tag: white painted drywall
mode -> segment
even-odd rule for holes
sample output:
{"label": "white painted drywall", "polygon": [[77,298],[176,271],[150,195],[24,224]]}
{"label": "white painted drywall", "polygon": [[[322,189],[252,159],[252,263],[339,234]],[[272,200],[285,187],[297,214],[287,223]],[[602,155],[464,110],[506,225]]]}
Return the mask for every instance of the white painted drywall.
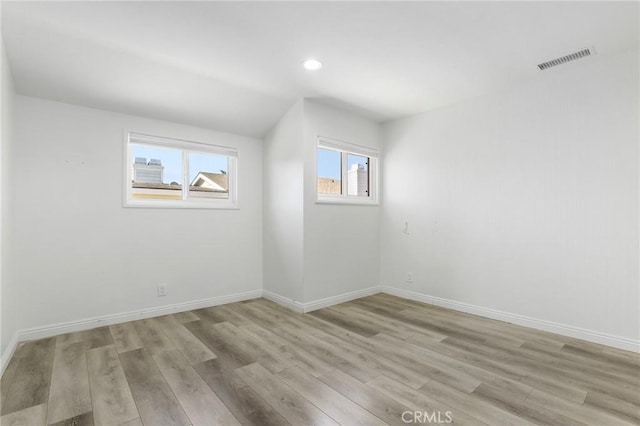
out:
{"label": "white painted drywall", "polygon": [[265,136],[263,152],[264,160],[263,166],[264,214],[263,224],[264,234],[264,290],[298,302],[302,302],[303,276],[303,144],[302,101],[299,101],[285,114],[274,128]]}
{"label": "white painted drywall", "polygon": [[379,206],[316,204],[316,148],[319,135],[375,148],[380,148],[380,129],[377,123],[350,112],[308,99],[303,99],[295,105],[265,137],[264,156],[264,290],[300,303],[309,303],[355,291],[366,289],[379,284]]}
{"label": "white painted drywall", "polygon": [[304,302],[310,302],[380,285],[380,210],[379,206],[361,205],[345,205],[317,204],[316,155],[317,141],[318,135],[373,148],[380,149],[380,124],[347,111],[326,105],[311,99],[304,99],[304,106]]}
{"label": "white painted drywall", "polygon": [[1,86],[0,90],[1,106],[0,126],[1,130],[0,149],[0,292],[0,354],[4,355],[10,341],[17,329],[15,318],[17,306],[13,302],[13,296],[15,288],[15,282],[12,278],[11,273],[12,269],[11,254],[13,228],[12,217],[13,207],[12,198],[14,181],[12,175],[12,163],[11,159],[13,146],[14,90],[12,75],[5,53],[4,45],[0,40],[0,68]]}
{"label": "white painted drywall", "polygon": [[[382,222],[382,283],[393,287],[637,340],[640,334],[638,205],[639,193],[639,84],[638,51],[614,56],[595,56],[541,72],[537,78],[513,90],[476,99],[414,117],[388,123],[383,127],[385,143]],[[413,285],[406,282],[406,272],[413,272]],[[405,221],[409,222],[409,235],[403,233]]]}
{"label": "white painted drywall", "polygon": [[[262,289],[262,142],[257,139],[16,95],[15,141],[13,157],[15,176],[14,277],[19,286],[11,301],[17,308],[17,329],[23,329]],[[239,163],[239,210],[167,209],[123,208],[123,144],[124,129],[164,136],[237,147]],[[157,283],[167,283],[168,296],[157,298],[156,289]]]}

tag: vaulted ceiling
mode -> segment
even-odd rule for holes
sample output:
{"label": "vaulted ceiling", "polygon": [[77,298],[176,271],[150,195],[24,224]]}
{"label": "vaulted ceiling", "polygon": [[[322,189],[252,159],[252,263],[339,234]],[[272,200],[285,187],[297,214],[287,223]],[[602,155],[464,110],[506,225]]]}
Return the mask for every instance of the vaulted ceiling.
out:
{"label": "vaulted ceiling", "polygon": [[[554,70],[538,71],[537,64],[587,47],[594,48],[598,57],[639,47],[639,2],[178,2],[2,2],[2,34],[18,93],[22,94],[222,130],[252,136],[262,136],[299,97],[317,98],[383,121],[426,111],[490,92],[504,90]],[[303,69],[301,63],[311,56],[325,64],[321,70],[310,72]]]}

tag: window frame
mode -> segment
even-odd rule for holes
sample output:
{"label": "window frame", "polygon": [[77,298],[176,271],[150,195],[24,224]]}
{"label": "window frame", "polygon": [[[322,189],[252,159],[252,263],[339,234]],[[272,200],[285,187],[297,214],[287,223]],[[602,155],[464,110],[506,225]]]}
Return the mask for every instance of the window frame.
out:
{"label": "window frame", "polygon": [[[316,204],[339,204],[362,205],[379,205],[379,186],[378,175],[379,151],[376,149],[355,144],[323,136],[318,136],[314,154],[315,162],[315,182]],[[323,194],[318,192],[318,148],[336,151],[341,154],[341,195],[329,194]],[[368,158],[368,196],[364,197],[356,195],[348,195],[348,162],[347,158],[349,154]]]}
{"label": "window frame", "polygon": [[[140,132],[125,130],[124,141],[124,181],[123,206],[136,208],[193,209],[238,209],[238,152],[236,148],[161,136],[156,136]],[[178,200],[136,199],[132,197],[133,189],[131,184],[133,175],[132,165],[134,160],[131,148],[132,144],[153,147],[175,149],[180,151],[182,158],[182,198]],[[205,200],[189,198],[189,153],[195,153],[224,156],[228,158],[228,198],[213,198]]]}

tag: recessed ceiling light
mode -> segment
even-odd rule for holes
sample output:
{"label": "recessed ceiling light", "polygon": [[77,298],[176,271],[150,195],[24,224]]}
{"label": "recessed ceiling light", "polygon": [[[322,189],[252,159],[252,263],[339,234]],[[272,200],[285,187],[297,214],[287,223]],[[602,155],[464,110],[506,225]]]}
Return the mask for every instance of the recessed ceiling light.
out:
{"label": "recessed ceiling light", "polygon": [[304,68],[308,70],[317,70],[321,68],[323,64],[319,61],[315,59],[307,59],[303,64]]}

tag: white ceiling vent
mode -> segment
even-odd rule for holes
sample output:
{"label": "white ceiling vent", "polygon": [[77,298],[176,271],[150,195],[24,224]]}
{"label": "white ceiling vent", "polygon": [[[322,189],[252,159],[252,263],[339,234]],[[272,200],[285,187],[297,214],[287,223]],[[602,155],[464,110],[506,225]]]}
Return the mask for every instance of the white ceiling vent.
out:
{"label": "white ceiling vent", "polygon": [[583,57],[590,56],[592,52],[590,49],[585,49],[578,51],[562,57],[558,58],[537,65],[540,70],[543,70],[559,65],[572,61],[579,59]]}

